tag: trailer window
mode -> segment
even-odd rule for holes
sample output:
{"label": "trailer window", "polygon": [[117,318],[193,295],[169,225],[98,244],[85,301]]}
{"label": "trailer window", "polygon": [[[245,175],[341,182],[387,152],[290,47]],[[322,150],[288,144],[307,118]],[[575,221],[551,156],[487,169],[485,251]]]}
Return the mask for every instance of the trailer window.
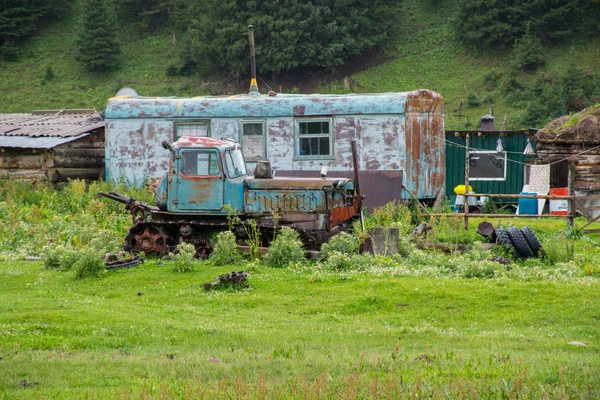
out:
{"label": "trailer window", "polygon": [[214,151],[186,151],[182,153],[181,164],[181,173],[187,175],[209,175],[214,176],[219,175],[220,172],[218,160],[218,153]]}
{"label": "trailer window", "polygon": [[484,151],[471,151],[469,154],[469,180],[506,180],[506,152]]}
{"label": "trailer window", "polygon": [[175,124],[175,140],[183,136],[206,137],[208,136],[208,122],[196,122],[194,123],[179,123]]}
{"label": "trailer window", "polygon": [[264,125],[263,121],[242,121],[242,136],[240,141],[244,150],[244,153],[248,161],[256,161],[265,159],[265,146]]}
{"label": "trailer window", "polygon": [[333,155],[332,150],[331,120],[327,119],[325,120],[315,120],[297,121],[297,150],[296,154],[300,157],[315,158],[331,157]]}

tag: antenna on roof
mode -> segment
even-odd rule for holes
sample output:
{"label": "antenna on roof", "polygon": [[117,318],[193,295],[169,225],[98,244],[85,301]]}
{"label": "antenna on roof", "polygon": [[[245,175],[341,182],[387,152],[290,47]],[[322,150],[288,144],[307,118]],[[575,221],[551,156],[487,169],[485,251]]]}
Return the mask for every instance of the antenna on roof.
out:
{"label": "antenna on roof", "polygon": [[254,42],[253,25],[248,25],[249,37],[250,48],[251,66],[251,75],[250,90],[249,95],[255,96],[259,96],[260,94],[258,90],[256,76],[256,70],[255,49]]}

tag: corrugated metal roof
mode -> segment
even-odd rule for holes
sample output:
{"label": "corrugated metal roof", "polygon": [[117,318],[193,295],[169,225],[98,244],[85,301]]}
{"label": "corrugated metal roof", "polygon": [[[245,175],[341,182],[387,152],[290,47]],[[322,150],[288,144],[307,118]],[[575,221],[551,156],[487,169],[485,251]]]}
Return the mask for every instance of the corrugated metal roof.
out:
{"label": "corrugated metal roof", "polygon": [[18,136],[4,136],[0,135],[0,147],[24,148],[47,149],[82,138],[89,135],[89,133],[85,133],[77,136],[63,137],[40,137]]}
{"label": "corrugated metal roof", "polygon": [[11,136],[26,137],[32,138],[37,137],[68,138],[72,138],[99,128],[104,127],[105,122],[100,114],[94,110],[46,110],[42,111],[35,111],[30,114],[0,114],[0,138]]}

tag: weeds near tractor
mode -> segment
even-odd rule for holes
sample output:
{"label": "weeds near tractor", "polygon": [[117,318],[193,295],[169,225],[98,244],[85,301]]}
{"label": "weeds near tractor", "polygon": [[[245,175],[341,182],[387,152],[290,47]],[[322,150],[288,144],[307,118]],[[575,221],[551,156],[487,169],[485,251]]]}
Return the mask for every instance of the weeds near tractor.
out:
{"label": "weeds near tractor", "polygon": [[169,259],[173,261],[173,270],[176,272],[190,272],[194,270],[194,268],[199,262],[195,257],[196,250],[193,244],[185,243],[181,243],[176,246],[177,252],[169,254]]}
{"label": "weeds near tractor", "polygon": [[360,239],[356,236],[343,232],[335,236],[322,246],[322,259],[328,259],[331,252],[336,252],[346,254],[358,254],[360,246]]}
{"label": "weeds near tractor", "polygon": [[240,217],[236,211],[232,209],[229,205],[226,205],[222,208],[228,212],[228,220],[229,230],[232,231],[235,229],[243,231],[249,250],[250,259],[256,260],[260,258],[260,229],[257,224],[256,220],[252,219],[248,221],[242,221]]}
{"label": "weeds near tractor", "polygon": [[209,257],[209,261],[214,265],[219,266],[232,264],[241,260],[241,255],[238,249],[235,236],[231,231],[226,231],[217,233],[215,243],[213,247],[213,251]]}
{"label": "weeds near tractor", "polygon": [[275,268],[279,268],[286,267],[293,263],[303,262],[302,261],[305,257],[302,243],[297,232],[289,227],[283,227],[280,232],[270,246],[262,261],[263,261],[265,265]]}

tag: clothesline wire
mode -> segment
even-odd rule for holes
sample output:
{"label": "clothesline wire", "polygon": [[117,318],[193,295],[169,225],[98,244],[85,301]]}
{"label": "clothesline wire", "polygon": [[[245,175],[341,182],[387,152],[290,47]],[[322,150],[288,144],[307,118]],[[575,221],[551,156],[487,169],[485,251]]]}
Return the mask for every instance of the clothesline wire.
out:
{"label": "clothesline wire", "polygon": [[[546,164],[536,164],[539,165],[553,165],[567,160],[584,154],[597,149],[600,148],[600,145],[594,147],[569,156]],[[466,145],[454,142],[443,138],[445,142],[456,147],[467,149]],[[469,150],[472,151],[482,151],[489,152],[493,150],[470,147]],[[513,163],[525,165],[529,165],[529,164],[515,160],[512,160],[507,157],[506,156],[506,160]],[[519,152],[514,152],[504,151],[504,153],[511,154],[523,154]],[[504,159],[504,157],[497,156],[494,158],[500,159]]]}

